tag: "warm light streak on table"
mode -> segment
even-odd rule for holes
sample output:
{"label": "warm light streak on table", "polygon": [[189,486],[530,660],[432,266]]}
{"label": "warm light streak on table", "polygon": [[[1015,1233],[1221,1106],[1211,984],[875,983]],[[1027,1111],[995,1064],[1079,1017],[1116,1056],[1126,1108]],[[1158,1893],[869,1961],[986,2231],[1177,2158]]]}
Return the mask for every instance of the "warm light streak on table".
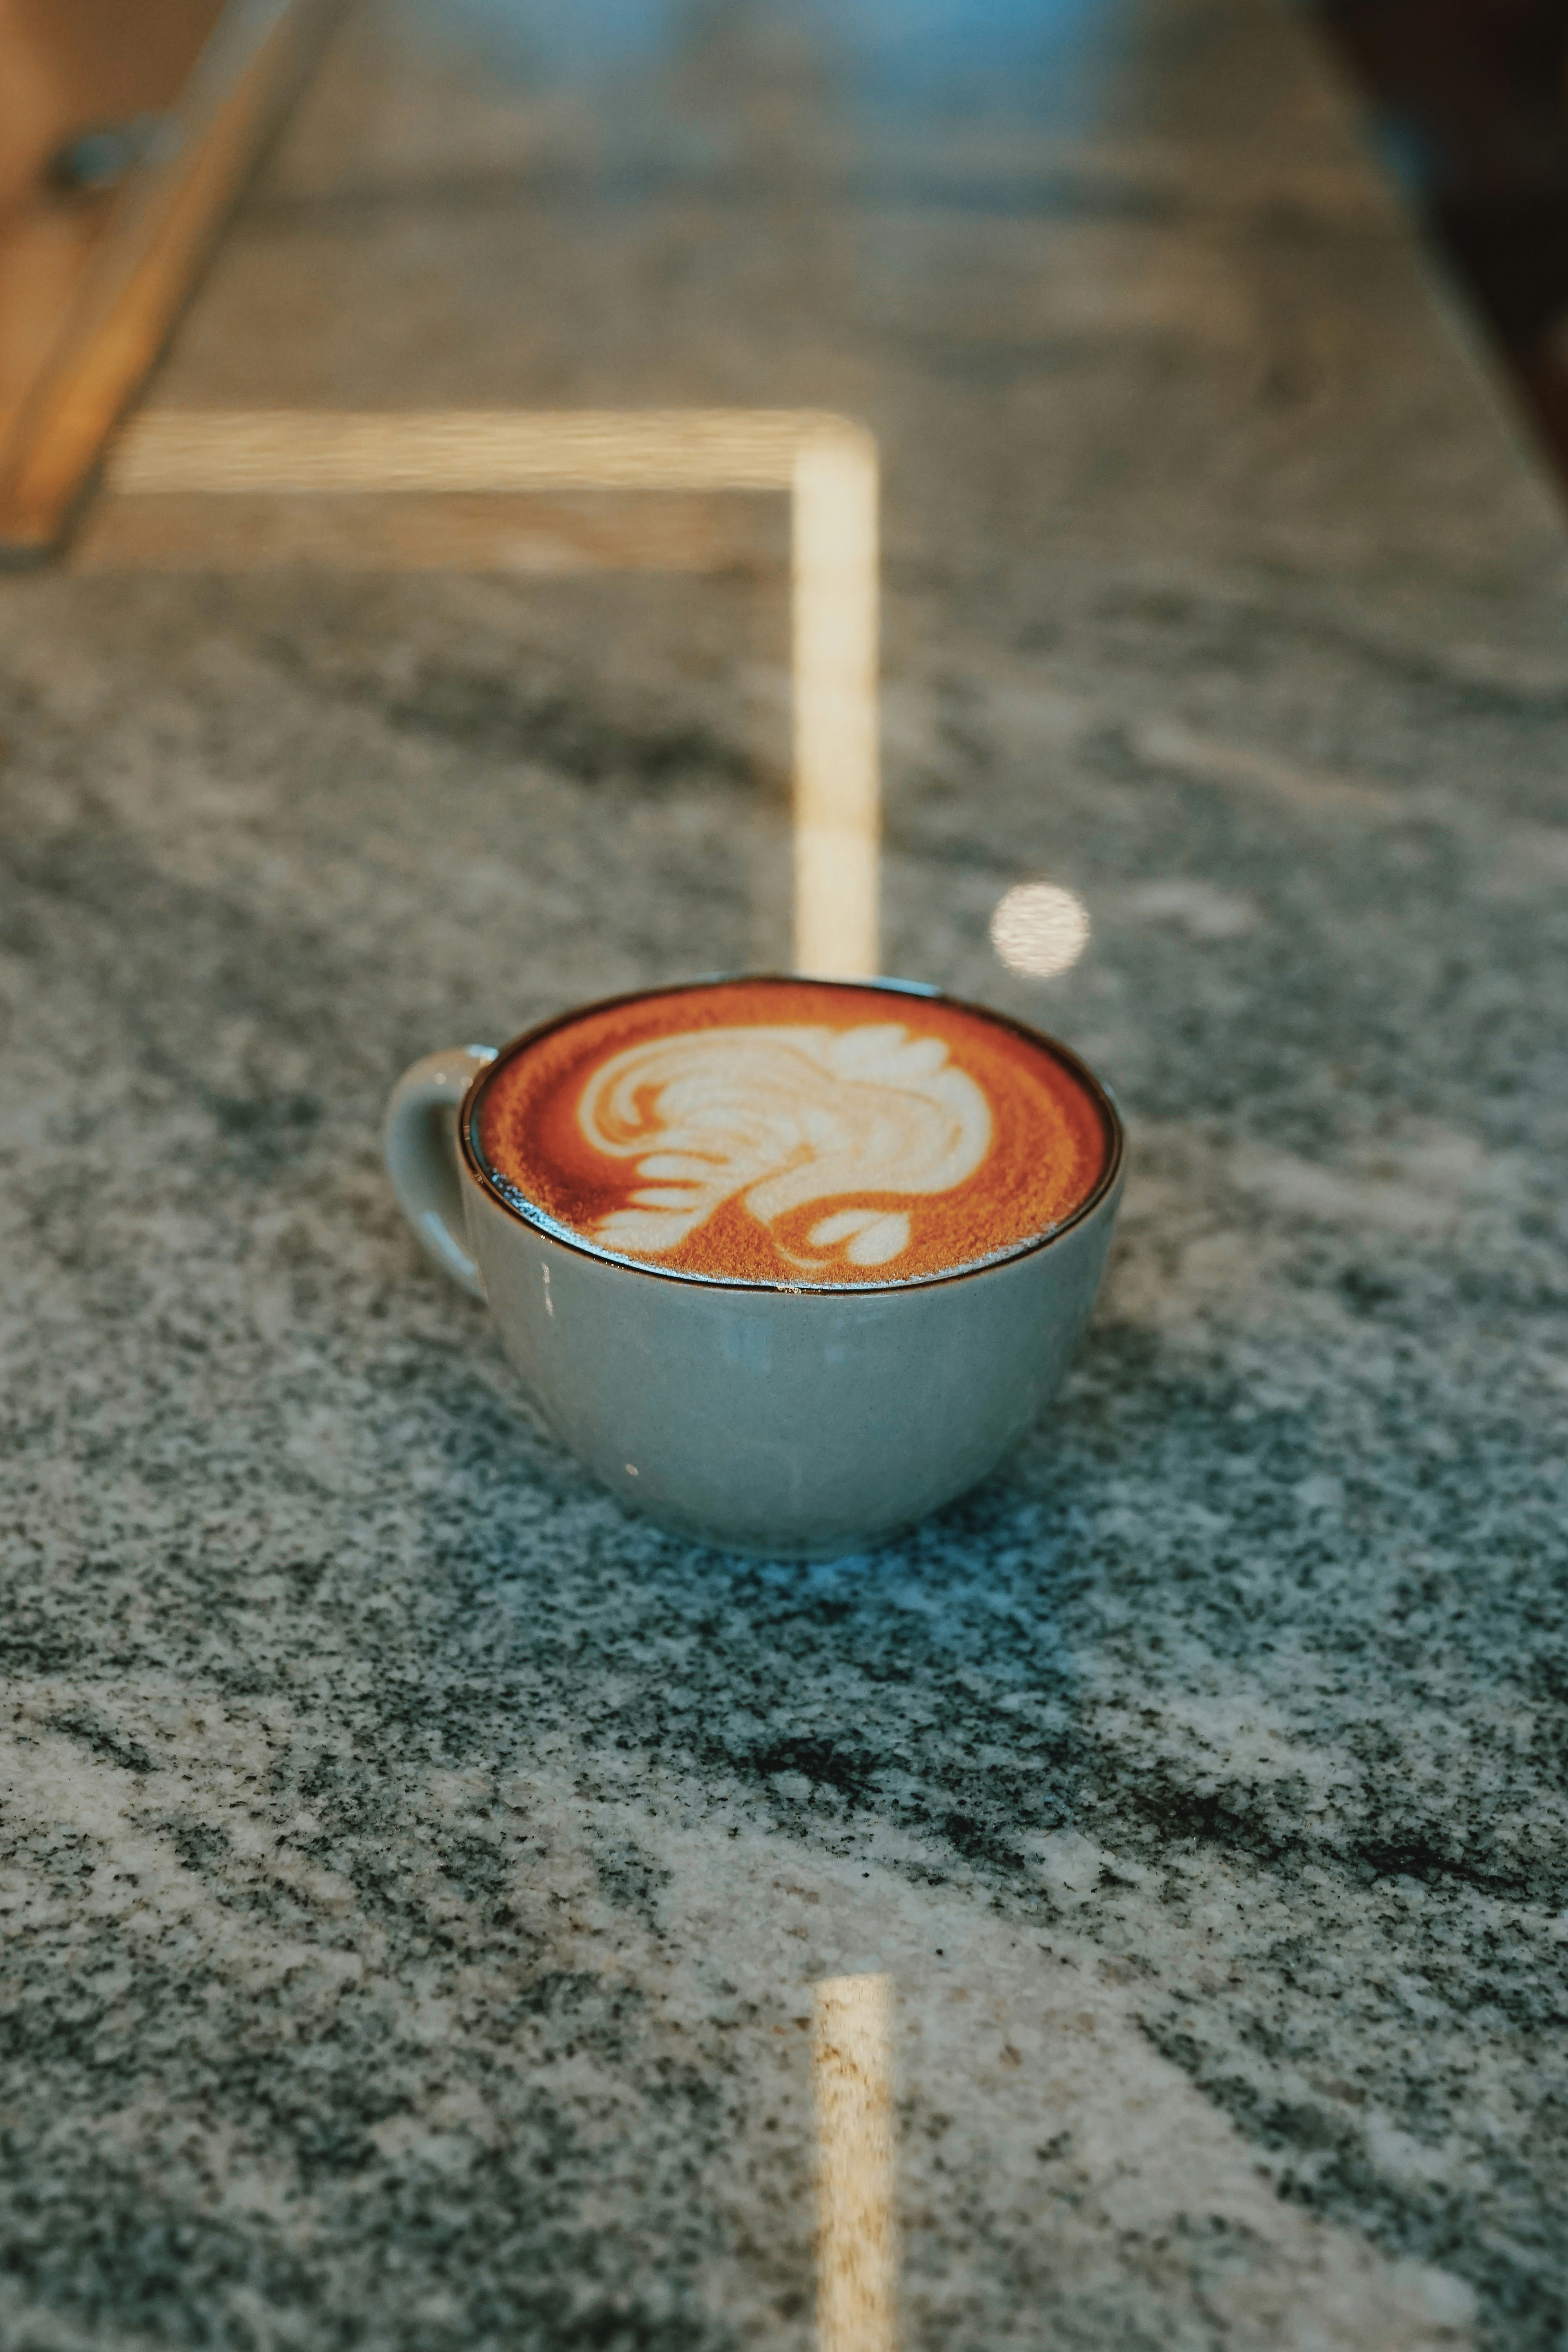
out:
{"label": "warm light streak on table", "polygon": [[795,879],[794,963],[801,971],[838,978],[872,977],[879,964],[879,465],[875,439],[852,422],[825,412],[678,410],[658,412],[209,413],[157,412],[136,422],[124,436],[109,469],[108,487],[122,496],[197,493],[501,494],[543,490],[784,491],[791,497]]}
{"label": "warm light streak on table", "polygon": [[893,2169],[893,2105],[890,2042],[892,1981],[887,1975],[871,1974],[821,1980],[815,1986],[813,2068],[817,2143],[817,2352],[894,2352],[897,2249]]}

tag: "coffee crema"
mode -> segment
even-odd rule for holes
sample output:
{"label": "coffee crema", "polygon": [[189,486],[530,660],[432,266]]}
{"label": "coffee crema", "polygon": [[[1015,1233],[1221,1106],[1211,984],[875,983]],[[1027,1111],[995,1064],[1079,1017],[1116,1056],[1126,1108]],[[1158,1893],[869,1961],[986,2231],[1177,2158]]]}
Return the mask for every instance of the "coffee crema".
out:
{"label": "coffee crema", "polygon": [[482,1087],[473,1124],[479,1154],[507,1192],[590,1247],[616,1258],[691,1276],[769,1285],[879,1286],[926,1279],[984,1263],[1049,1234],[1086,1201],[1105,1171],[1110,1139],[1099,1101],[1082,1077],[1046,1045],[1007,1024],[942,999],[866,986],[763,978],[677,988],[591,1011],[526,1041],[495,1066]]}

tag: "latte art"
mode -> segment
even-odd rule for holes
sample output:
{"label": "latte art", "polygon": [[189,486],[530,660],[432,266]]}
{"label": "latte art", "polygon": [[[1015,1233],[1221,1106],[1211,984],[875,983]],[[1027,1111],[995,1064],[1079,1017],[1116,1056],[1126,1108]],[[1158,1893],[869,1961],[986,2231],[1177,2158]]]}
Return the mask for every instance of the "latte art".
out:
{"label": "latte art", "polygon": [[480,1162],[514,1206],[625,1264],[732,1282],[869,1287],[921,1280],[982,1265],[1047,1235],[1087,1200],[1106,1168],[1107,1125],[1089,1085],[1042,1040],[970,1007],[875,986],[773,979],[709,983],[632,998],[586,1012],[524,1040],[495,1064],[480,1092],[470,1131]]}
{"label": "latte art", "polygon": [[832,1201],[844,1203],[808,1229],[808,1255],[773,1234],[779,1254],[799,1267],[837,1254],[851,1266],[888,1266],[910,1245],[910,1216],[855,1194],[928,1195],[948,1191],[973,1174],[986,1156],[994,1126],[986,1098],[973,1079],[952,1064],[943,1041],[885,1021],[842,1028],[754,1026],[698,1030],[629,1047],[599,1066],[584,1087],[576,1117],[585,1141],[608,1157],[633,1160],[641,1183],[626,1206],[597,1221],[593,1238],[612,1251],[664,1255],[679,1246],[725,1202],[738,1197],[760,1223],[773,1229],[791,1212]]}

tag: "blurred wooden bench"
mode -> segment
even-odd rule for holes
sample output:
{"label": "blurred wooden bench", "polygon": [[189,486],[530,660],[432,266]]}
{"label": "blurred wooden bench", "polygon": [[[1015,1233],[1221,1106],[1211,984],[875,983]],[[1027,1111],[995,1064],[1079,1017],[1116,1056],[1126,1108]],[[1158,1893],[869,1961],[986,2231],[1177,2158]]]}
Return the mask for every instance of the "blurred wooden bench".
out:
{"label": "blurred wooden bench", "polygon": [[60,537],[112,427],[155,361],[233,201],[314,60],[339,0],[0,0],[0,560],[23,561],[46,554]]}

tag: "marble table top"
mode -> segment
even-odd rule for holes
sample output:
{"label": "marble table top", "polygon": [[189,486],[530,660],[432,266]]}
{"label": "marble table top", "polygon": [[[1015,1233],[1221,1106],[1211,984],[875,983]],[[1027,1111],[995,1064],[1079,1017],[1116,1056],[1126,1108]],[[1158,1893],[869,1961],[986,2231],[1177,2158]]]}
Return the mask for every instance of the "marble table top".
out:
{"label": "marble table top", "polygon": [[[1011,1463],[965,1501],[878,1555],[810,1568],[720,1558],[625,1517],[531,1418],[479,1308],[420,1260],[379,1170],[380,1106],[409,1058],[622,987],[779,960],[788,946],[788,624],[782,517],[767,500],[536,496],[495,513],[280,500],[105,499],[62,568],[0,582],[0,1213],[6,1235],[0,2343],[9,2352],[932,2347],[1504,2348],[1565,2340],[1568,1027],[1568,578],[1560,519],[1500,396],[1357,143],[1350,104],[1297,19],[1258,0],[1132,0],[1115,11],[734,8],[601,11],[595,46],[542,7],[359,10],[226,243],[153,395],[159,407],[828,407],[874,430],[884,457],[885,963],[1041,1023],[1103,1069],[1128,1113],[1132,1175],[1109,1286],[1068,1390]],[[892,2086],[891,2290],[842,2323],[822,2283],[823,1983],[879,1984]],[[987,931],[1003,891],[1047,877],[1084,899],[1090,950],[1051,981],[1004,970]]]}

